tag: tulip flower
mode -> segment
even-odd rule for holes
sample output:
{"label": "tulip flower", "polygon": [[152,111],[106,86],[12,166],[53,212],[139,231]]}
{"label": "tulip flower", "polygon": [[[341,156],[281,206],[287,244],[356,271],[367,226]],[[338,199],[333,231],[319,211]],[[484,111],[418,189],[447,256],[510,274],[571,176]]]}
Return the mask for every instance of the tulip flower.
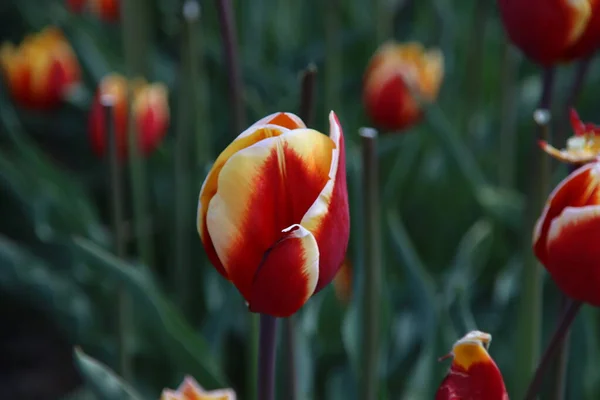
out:
{"label": "tulip flower", "polygon": [[567,145],[565,149],[559,150],[549,144],[543,140],[539,142],[540,146],[546,153],[563,162],[578,165],[582,165],[596,160],[600,154],[600,126],[589,123],[584,123],[580,120],[576,111],[572,109],[570,115],[571,124],[575,134],[567,140]]}
{"label": "tulip flower", "polygon": [[344,139],[341,126],[335,114],[331,111],[329,137],[313,129],[307,129],[301,118],[289,113],[276,113],[262,119],[243,132],[219,155],[201,188],[199,199],[197,225],[200,236],[210,261],[221,274],[235,285],[248,304],[250,311],[278,317],[286,317],[296,312],[309,298],[332,280],[342,263],[346,252],[349,235],[349,213],[346,180]]}
{"label": "tulip flower", "polygon": [[73,85],[79,82],[80,76],[80,68],[76,57],[70,45],[60,30],[54,27],[48,27],[37,34],[26,37],[18,47],[8,42],[3,43],[0,49],[0,65],[8,88],[16,102],[21,106],[32,109],[46,110],[56,107],[66,96]]}
{"label": "tulip flower", "polygon": [[392,42],[387,42],[377,51],[370,61],[364,77],[363,100],[367,112],[374,124],[380,128],[388,130],[403,130],[418,122],[422,114],[419,101],[433,102],[437,97],[444,73],[444,62],[442,53],[437,49],[427,51],[418,43],[399,44]]}
{"label": "tulip flower", "polygon": [[222,389],[211,391],[207,391],[198,384],[194,378],[186,376],[183,382],[176,391],[168,389],[164,389],[159,400],[236,400],[236,395],[234,391],[230,389]]}
{"label": "tulip flower", "polygon": [[451,353],[441,359],[453,357],[450,370],[442,382],[435,396],[435,400],[508,400],[508,397],[502,375],[488,351],[492,338],[490,334],[478,331],[471,331],[455,343]]}
{"label": "tulip flower", "polygon": [[600,276],[598,272],[600,264],[600,162],[586,164],[573,172],[558,185],[550,195],[545,207],[535,226],[533,238],[533,251],[561,290],[569,297],[600,307]]}
{"label": "tulip flower", "polygon": [[99,19],[106,21],[117,21],[120,17],[120,2],[117,0],[66,0],[67,5],[70,10],[75,13],[81,13],[84,9],[90,12]]}
{"label": "tulip flower", "polygon": [[[128,154],[129,141],[127,132],[128,124],[128,81],[120,75],[113,74],[107,76],[101,81],[92,106],[89,119],[89,132],[93,149],[99,156],[103,156],[107,150],[107,135],[105,114],[102,105],[102,98],[110,97],[113,101],[113,112],[118,154],[122,158]],[[141,154],[147,156],[157,148],[166,133],[170,118],[167,88],[162,84],[149,84],[139,79],[132,82],[133,101],[131,107],[135,120],[135,125],[139,140]]]}
{"label": "tulip flower", "polygon": [[547,66],[557,63],[589,55],[598,48],[600,37],[600,15],[600,2],[593,0],[531,0],[527,1],[517,0],[498,0],[500,14],[509,39],[528,57],[539,64]]}

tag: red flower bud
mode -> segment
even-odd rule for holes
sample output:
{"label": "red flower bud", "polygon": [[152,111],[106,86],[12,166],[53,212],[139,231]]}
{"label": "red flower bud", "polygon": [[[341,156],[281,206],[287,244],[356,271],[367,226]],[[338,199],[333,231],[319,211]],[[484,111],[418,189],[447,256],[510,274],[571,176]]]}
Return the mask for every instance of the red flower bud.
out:
{"label": "red flower bud", "polygon": [[306,128],[302,120],[293,114],[279,113],[263,118],[238,136],[217,158],[200,191],[197,222],[199,233],[208,257],[217,270],[235,285],[247,302],[251,311],[285,318],[299,310],[313,294],[321,289],[332,280],[339,269],[346,253],[349,235],[349,214],[346,178],[344,137],[337,116],[332,112],[330,116],[330,136]]}
{"label": "red flower bud", "polygon": [[187,375],[177,390],[164,389],[159,400],[236,400],[236,393],[231,389],[220,389],[212,391],[208,391],[198,384],[197,380]]}
{"label": "red flower bud", "polygon": [[64,99],[72,85],[79,83],[80,73],[79,65],[71,47],[59,30],[54,27],[49,27],[37,34],[25,38],[19,47],[15,47],[9,43],[4,43],[0,51],[0,64],[8,87],[15,101],[24,107],[32,109],[50,109],[56,107]]}
{"label": "red flower bud", "polygon": [[376,126],[388,130],[403,130],[418,122],[422,114],[418,101],[434,102],[436,98],[444,75],[443,55],[438,49],[425,51],[421,45],[417,43],[398,44],[391,42],[387,42],[379,49],[372,58],[365,72],[363,92],[363,101],[367,112]]}
{"label": "red flower bud", "polygon": [[456,342],[453,347],[452,352],[441,359],[452,357],[453,359],[450,369],[436,393],[435,400],[452,400],[456,399],[467,400],[508,400],[508,397],[502,375],[488,351],[491,338],[490,334],[478,331],[472,331]]}
{"label": "red flower bud", "polygon": [[[597,0],[498,0],[499,9],[504,26],[508,36],[513,43],[522,50],[525,55],[534,61],[542,65],[550,65],[588,54],[596,48],[598,35],[597,16],[592,17],[592,9],[591,3],[597,3]],[[594,12],[598,9],[596,5],[592,8]],[[596,20],[596,26],[592,25]]]}
{"label": "red flower bud", "polygon": [[[105,77],[100,84],[92,105],[89,120],[89,130],[91,143],[94,150],[99,156],[103,156],[107,150],[107,132],[105,112],[102,106],[102,98],[110,98],[113,105],[114,126],[117,143],[117,152],[122,159],[127,155],[129,146],[128,129],[128,81],[120,75],[113,74]],[[167,89],[163,84],[149,84],[142,80],[136,80],[130,85],[133,96],[131,108],[134,118],[141,154],[146,156],[153,152],[161,142],[166,132],[170,120]]]}

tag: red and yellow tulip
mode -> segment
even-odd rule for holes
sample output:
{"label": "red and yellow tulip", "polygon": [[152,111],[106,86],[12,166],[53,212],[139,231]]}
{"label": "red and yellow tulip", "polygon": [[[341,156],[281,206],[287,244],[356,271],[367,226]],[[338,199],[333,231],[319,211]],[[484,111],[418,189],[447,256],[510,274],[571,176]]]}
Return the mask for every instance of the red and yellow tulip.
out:
{"label": "red and yellow tulip", "polygon": [[563,292],[570,297],[600,307],[600,272],[600,204],[600,162],[586,164],[573,172],[558,185],[550,195],[545,207],[534,229],[533,242],[534,253]]}
{"label": "red and yellow tulip", "polygon": [[600,1],[596,0],[498,0],[499,9],[506,32],[511,41],[522,50],[525,55],[534,61],[542,65],[549,65],[591,55],[600,45]]}
{"label": "red and yellow tulip", "polygon": [[502,375],[488,351],[492,339],[490,334],[478,331],[471,331],[455,343],[451,353],[441,359],[453,357],[450,370],[442,382],[435,396],[435,400],[508,400],[508,397]]}
{"label": "red and yellow tulip", "polygon": [[442,53],[437,49],[427,51],[418,43],[399,44],[394,42],[388,42],[381,46],[370,61],[365,73],[363,91],[363,101],[369,116],[377,127],[384,129],[397,131],[405,129],[418,122],[422,114],[418,101],[432,102],[436,99],[443,79],[444,71],[444,61]]}
{"label": "red and yellow tulip", "polygon": [[16,47],[10,43],[3,43],[0,49],[0,64],[7,86],[16,102],[26,108],[43,110],[55,107],[65,98],[70,88],[80,80],[80,68],[76,57],[69,43],[59,29],[55,27],[49,27],[36,34],[26,37],[20,45]]}
{"label": "red and yellow tulip", "polygon": [[[148,155],[158,147],[166,133],[170,118],[168,102],[168,91],[164,84],[157,83],[149,84],[143,80],[139,79],[131,82],[131,89],[133,100],[131,107],[135,120],[135,124],[138,135],[141,154]],[[107,139],[106,120],[102,105],[102,98],[108,96],[112,99],[113,105],[114,127],[117,140],[117,146],[119,157],[127,156],[129,144],[127,132],[128,122],[128,81],[123,76],[112,74],[105,77],[99,85],[91,110],[89,120],[89,130],[91,143],[94,150],[99,156],[103,156],[107,150]]]}
{"label": "red and yellow tulip", "polygon": [[236,400],[236,395],[234,391],[230,389],[222,389],[211,391],[207,391],[198,384],[195,379],[189,376],[186,376],[183,382],[177,390],[164,389],[159,400]]}
{"label": "red and yellow tulip", "polygon": [[549,144],[543,140],[539,142],[540,146],[546,153],[563,162],[578,165],[582,165],[596,160],[600,155],[600,126],[589,123],[583,123],[580,119],[576,111],[572,109],[570,114],[571,124],[575,135],[571,137],[567,140],[567,145],[565,149],[559,150]]}
{"label": "red and yellow tulip", "polygon": [[291,113],[276,113],[263,118],[238,136],[218,157],[202,186],[199,198],[197,225],[202,242],[211,262],[220,273],[234,284],[248,303],[250,311],[284,318],[298,311],[313,294],[321,289],[333,279],[345,256],[349,235],[349,213],[346,180],[344,136],[338,119],[332,111],[329,117],[330,129],[329,136],[308,128],[300,118]]}

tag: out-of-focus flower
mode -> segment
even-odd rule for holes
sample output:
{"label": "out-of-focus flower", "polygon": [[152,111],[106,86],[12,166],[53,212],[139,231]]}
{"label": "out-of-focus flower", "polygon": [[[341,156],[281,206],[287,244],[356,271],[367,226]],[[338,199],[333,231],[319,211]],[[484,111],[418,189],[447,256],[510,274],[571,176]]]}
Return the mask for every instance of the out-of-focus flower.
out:
{"label": "out-of-focus flower", "polygon": [[600,276],[599,272],[600,261],[600,162],[586,164],[573,172],[558,185],[550,195],[542,214],[535,226],[533,238],[533,251],[561,290],[570,297],[600,307]]}
{"label": "out-of-focus flower", "polygon": [[33,109],[50,109],[57,106],[65,97],[74,84],[78,83],[80,78],[80,68],[76,57],[70,45],[60,30],[55,27],[48,27],[38,33],[26,37],[18,47],[6,42],[0,47],[0,64],[7,85],[13,97],[21,106]]}
{"label": "out-of-focus flower", "polygon": [[220,273],[234,284],[246,300],[251,311],[284,318],[298,311],[309,298],[332,280],[342,263],[346,252],[349,235],[349,215],[346,179],[344,138],[338,118],[332,111],[329,116],[330,128],[329,136],[307,128],[301,119],[291,113],[276,113],[263,118],[238,136],[218,157],[202,186],[199,198],[197,225],[202,242],[211,262]]}
{"label": "out-of-focus flower", "polygon": [[571,124],[575,134],[567,140],[567,145],[565,149],[559,150],[549,144],[543,140],[539,142],[540,146],[546,153],[563,162],[579,165],[594,161],[600,156],[600,126],[589,123],[583,123],[576,112],[573,108],[570,113]]}
{"label": "out-of-focus flower", "polygon": [[350,259],[347,255],[344,260],[333,281],[334,288],[336,295],[338,299],[342,304],[346,305],[350,302],[352,295],[352,275],[353,273],[352,264]]}
{"label": "out-of-focus flower", "polygon": [[75,13],[80,13],[86,10],[90,12],[99,19],[106,21],[117,21],[120,17],[120,0],[66,0],[67,5],[70,10]]}
{"label": "out-of-focus flower", "polygon": [[444,60],[441,51],[436,49],[426,51],[421,44],[413,42],[402,44],[387,42],[381,46],[371,59],[365,73],[363,85],[363,101],[368,114],[376,126],[383,129],[396,131],[405,129],[416,123],[420,118],[422,114],[418,101],[432,102],[436,100],[444,75]]}
{"label": "out-of-focus flower", "polygon": [[[101,82],[92,105],[89,120],[89,127],[90,139],[94,150],[100,157],[106,153],[108,140],[105,115],[102,104],[102,99],[110,98],[113,105],[114,126],[117,142],[118,155],[123,158],[128,154],[129,141],[127,132],[128,124],[128,81],[122,76],[115,74],[107,75]],[[164,84],[157,83],[149,84],[143,80],[137,79],[131,83],[131,89],[133,100],[131,107],[135,120],[135,125],[139,140],[141,154],[147,156],[157,148],[166,133],[170,118],[167,89]]]}
{"label": "out-of-focus flower", "polygon": [[236,400],[236,393],[231,389],[222,389],[211,391],[206,391],[197,383],[195,379],[187,375],[184,380],[177,390],[164,389],[159,400]]}
{"label": "out-of-focus flower", "polygon": [[436,394],[435,400],[453,400],[457,399],[466,400],[509,400],[501,372],[487,351],[492,339],[490,334],[478,331],[471,331],[455,343],[451,353],[441,359],[452,357],[453,361],[448,373],[442,382]]}
{"label": "out-of-focus flower", "polygon": [[529,58],[542,65],[549,65],[589,55],[598,48],[600,36],[599,18],[600,7],[597,0],[498,0],[499,9],[505,29],[510,40]]}

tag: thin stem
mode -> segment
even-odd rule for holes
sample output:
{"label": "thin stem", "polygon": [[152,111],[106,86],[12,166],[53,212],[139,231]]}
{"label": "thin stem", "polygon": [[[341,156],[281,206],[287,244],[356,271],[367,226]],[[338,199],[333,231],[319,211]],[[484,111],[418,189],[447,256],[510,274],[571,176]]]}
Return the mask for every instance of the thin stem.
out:
{"label": "thin stem", "polygon": [[298,398],[296,364],[296,325],[293,315],[284,320],[283,331],[283,358],[286,362],[285,375],[285,399],[291,400],[295,400]]}
{"label": "thin stem", "polygon": [[275,396],[275,388],[274,384],[275,380],[276,342],[277,318],[264,314],[260,314],[260,337],[259,348],[258,400],[274,400]]}
{"label": "thin stem", "polygon": [[392,35],[392,20],[393,14],[390,9],[389,5],[389,0],[374,0],[373,3],[374,10],[373,17],[373,24],[375,32],[375,48],[381,44]]}
{"label": "thin stem", "polygon": [[[121,258],[125,257],[126,247],[123,223],[124,206],[122,174],[117,145],[116,132],[114,124],[114,98],[111,96],[103,96],[101,100],[105,115],[105,127],[107,131],[111,198],[111,207],[112,225],[114,246],[117,257]],[[120,374],[127,380],[131,378],[131,374],[132,366],[127,344],[127,338],[131,329],[130,322],[130,311],[128,293],[122,288],[118,288],[118,304],[117,308],[118,316],[118,332],[117,351],[119,358],[119,362]]]}
{"label": "thin stem", "polygon": [[133,100],[133,91],[131,85],[134,78],[145,76],[147,66],[149,41],[148,28],[148,9],[144,0],[131,0],[122,2],[123,28],[123,36],[127,74],[130,84],[128,91],[128,150],[133,202],[135,234],[137,249],[143,263],[152,268],[154,263],[152,239],[148,232],[148,221],[147,186],[144,161],[140,153],[139,136],[131,108],[131,104]]}
{"label": "thin stem", "polygon": [[247,378],[247,396],[248,400],[257,400],[258,383],[259,353],[259,346],[260,336],[259,332],[260,326],[260,315],[255,313],[249,313],[249,322],[250,328],[248,346],[248,355]]}
{"label": "thin stem", "polygon": [[378,396],[378,370],[380,314],[380,300],[382,281],[382,277],[380,217],[379,182],[377,151],[377,131],[371,128],[361,128],[360,133],[362,144],[364,211],[366,240],[365,245],[366,258],[365,263],[365,282],[363,302],[363,324],[364,329],[363,338],[362,383],[360,398],[366,400],[375,400]]}
{"label": "thin stem", "polygon": [[578,301],[568,300],[569,303],[559,322],[555,331],[536,369],[534,377],[529,385],[528,389],[524,398],[526,400],[534,400],[541,388],[544,374],[550,365],[553,357],[559,349],[560,345],[568,333],[570,327],[581,308],[582,303]]}
{"label": "thin stem", "polygon": [[[527,384],[527,380],[534,368],[539,352],[539,345],[541,333],[542,289],[542,276],[540,266],[531,251],[531,238],[527,235],[524,244],[528,256],[522,271],[522,295],[520,300],[517,331],[519,339],[518,343],[515,375],[517,395],[521,396]],[[550,68],[543,72],[543,86],[538,109],[533,116],[538,124],[537,135],[531,137],[530,146],[532,165],[529,178],[531,183],[527,195],[527,222],[526,229],[529,233],[533,230],[534,223],[549,192],[550,172],[550,162],[549,157],[545,157],[535,144],[537,140],[542,138],[549,139],[550,109],[554,79],[554,70]]]}
{"label": "thin stem", "polygon": [[[482,74],[483,71],[481,67],[484,59],[482,55],[485,43],[485,36],[488,5],[488,0],[476,0],[475,8],[470,27],[471,44],[468,48],[468,52],[465,71],[467,84],[466,89],[466,109],[473,111],[465,115],[472,115],[477,112],[480,104],[479,98],[482,92],[481,88]],[[468,128],[469,116],[465,121],[466,125],[465,128]]]}
{"label": "thin stem", "polygon": [[236,135],[242,132],[244,128],[246,118],[243,97],[243,84],[239,58],[239,54],[237,34],[233,9],[231,0],[217,0],[217,7],[224,50],[229,82],[230,98],[233,114],[234,131]]}
{"label": "thin stem", "polygon": [[519,57],[510,41],[504,42],[504,52],[502,64],[502,76],[501,80],[502,100],[501,110],[502,114],[499,137],[500,143],[500,158],[498,174],[498,179],[501,186],[505,188],[513,188],[515,179],[516,155],[516,146],[515,146],[517,135],[516,122],[517,118],[517,101],[516,103],[517,90],[516,73],[518,69],[519,61]]}
{"label": "thin stem", "polygon": [[315,64],[311,63],[307,67],[302,73],[301,82],[300,104],[299,115],[306,125],[307,126],[312,126],[314,118],[314,106],[316,82],[317,68]]}
{"label": "thin stem", "polygon": [[326,50],[325,55],[324,76],[325,92],[324,103],[327,114],[331,110],[335,110],[340,115],[339,109],[340,103],[341,82],[342,58],[340,42],[339,17],[339,0],[328,0],[325,6],[325,46]]}

